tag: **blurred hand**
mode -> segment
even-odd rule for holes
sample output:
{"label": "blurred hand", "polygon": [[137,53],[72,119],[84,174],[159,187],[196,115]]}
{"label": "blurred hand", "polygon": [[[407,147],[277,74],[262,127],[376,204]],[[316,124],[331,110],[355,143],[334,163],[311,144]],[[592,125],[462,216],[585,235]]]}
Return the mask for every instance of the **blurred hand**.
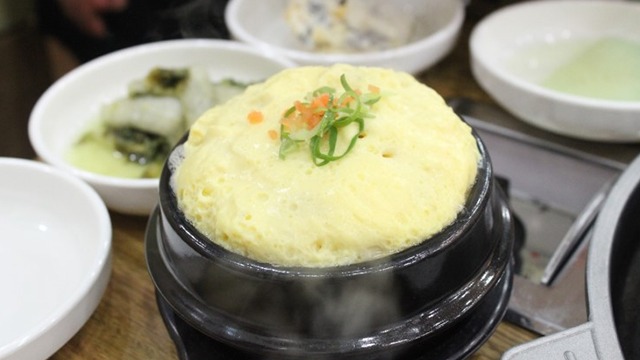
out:
{"label": "blurred hand", "polygon": [[101,16],[105,12],[116,12],[124,10],[128,4],[128,0],[57,0],[65,15],[73,22],[87,35],[98,38],[108,36],[108,30],[104,21]]}

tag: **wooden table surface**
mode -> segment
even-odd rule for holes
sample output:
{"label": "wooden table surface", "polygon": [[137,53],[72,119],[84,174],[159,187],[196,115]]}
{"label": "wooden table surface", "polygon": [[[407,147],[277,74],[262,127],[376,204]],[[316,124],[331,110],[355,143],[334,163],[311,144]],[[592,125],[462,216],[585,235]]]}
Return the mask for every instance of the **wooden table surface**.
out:
{"label": "wooden table surface", "polygon": [[[147,217],[134,217],[111,213],[113,228],[113,267],[111,279],[103,298],[96,311],[83,328],[62,348],[51,358],[58,360],[88,359],[177,359],[176,352],[157,309],[152,281],[147,271],[144,250],[144,237]],[[481,103],[493,104],[492,100],[476,83],[471,73],[469,65],[468,41],[469,33],[478,20],[503,3],[497,0],[480,2],[470,1],[463,31],[453,52],[433,68],[419,75],[419,79],[436,90],[445,98],[465,97]],[[499,359],[505,351],[516,345],[535,339],[538,335],[503,321],[489,339],[470,359]],[[637,146],[621,146],[586,143],[555,136],[518,122],[503,125],[553,141],[607,155],[628,162],[639,150]]]}

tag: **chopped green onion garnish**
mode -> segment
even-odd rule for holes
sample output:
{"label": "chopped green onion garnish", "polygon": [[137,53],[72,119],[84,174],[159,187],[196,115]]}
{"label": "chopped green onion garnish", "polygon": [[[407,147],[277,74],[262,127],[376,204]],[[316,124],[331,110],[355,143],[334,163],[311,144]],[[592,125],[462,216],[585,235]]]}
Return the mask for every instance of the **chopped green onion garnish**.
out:
{"label": "chopped green onion garnish", "polygon": [[[322,166],[339,159],[348,154],[354,147],[365,127],[365,118],[373,117],[370,111],[372,105],[379,101],[381,97],[378,89],[373,86],[369,87],[370,92],[362,94],[350,87],[344,74],[339,78],[344,91],[340,96],[336,96],[336,90],[326,86],[318,88],[306,96],[305,101],[296,101],[292,107],[286,110],[281,121],[279,157],[284,160],[286,155],[298,149],[300,144],[308,143],[314,164],[318,166]],[[336,154],[338,148],[338,134],[350,125],[357,126],[357,131],[349,140],[344,150],[340,153]]]}

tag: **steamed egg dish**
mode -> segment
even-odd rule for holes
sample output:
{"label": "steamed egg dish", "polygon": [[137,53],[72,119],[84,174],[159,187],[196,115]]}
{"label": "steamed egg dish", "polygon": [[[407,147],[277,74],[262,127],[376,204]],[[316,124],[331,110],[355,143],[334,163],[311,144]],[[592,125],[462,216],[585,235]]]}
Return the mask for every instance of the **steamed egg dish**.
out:
{"label": "steamed egg dish", "polygon": [[187,141],[178,150],[179,156],[171,182],[178,204],[188,221],[216,244],[257,261],[280,266],[323,267],[347,265],[381,258],[426,241],[452,223],[463,208],[469,192],[475,182],[480,156],[477,144],[470,128],[451,110],[437,93],[408,74],[387,69],[337,64],[330,67],[301,67],[284,70],[261,83],[250,86],[245,92],[205,112],[191,127]]}

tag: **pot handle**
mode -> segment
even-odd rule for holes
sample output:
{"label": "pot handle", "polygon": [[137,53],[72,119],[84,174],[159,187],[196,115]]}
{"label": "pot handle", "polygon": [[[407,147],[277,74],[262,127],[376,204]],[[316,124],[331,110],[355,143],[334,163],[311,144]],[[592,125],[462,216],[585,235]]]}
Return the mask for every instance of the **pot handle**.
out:
{"label": "pot handle", "polygon": [[593,322],[590,321],[576,327],[568,329],[552,335],[545,336],[527,343],[514,347],[503,354],[502,360],[537,360],[541,359],[584,360],[599,360],[598,353],[595,346],[593,336]]}

